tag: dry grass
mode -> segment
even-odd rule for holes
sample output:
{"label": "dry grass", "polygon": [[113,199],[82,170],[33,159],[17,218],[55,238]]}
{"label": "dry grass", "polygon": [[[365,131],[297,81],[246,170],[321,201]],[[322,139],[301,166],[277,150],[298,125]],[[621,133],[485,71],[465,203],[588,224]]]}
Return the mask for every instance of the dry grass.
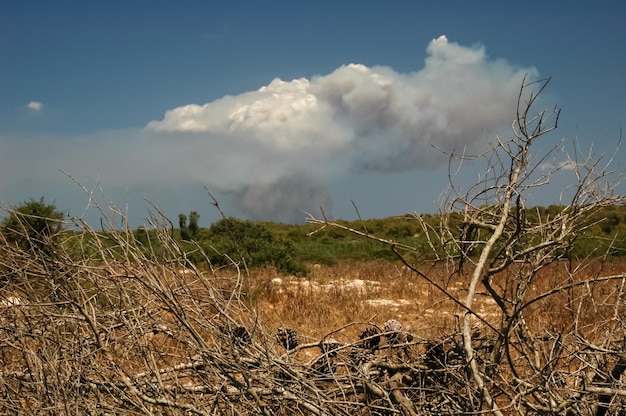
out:
{"label": "dry grass", "polygon": [[[458,317],[465,312],[456,302],[466,297],[469,268],[459,275],[449,264],[424,265],[418,269],[445,290],[446,294],[409,269],[387,262],[343,263],[333,267],[312,265],[308,278],[283,277],[271,269],[241,271],[235,266],[204,271],[191,268],[166,228],[160,230],[161,252],[150,258],[130,233],[112,233],[104,237],[88,229],[97,248],[94,257],[78,261],[62,251],[52,258],[1,243],[0,265],[11,278],[0,291],[0,385],[1,411],[6,414],[245,415],[356,415],[466,413],[484,409],[464,362]],[[498,389],[516,379],[531,386],[542,373],[561,379],[546,383],[559,394],[592,403],[599,393],[579,390],[586,371],[592,369],[601,376],[614,365],[618,356],[612,352],[585,352],[591,342],[608,351],[615,351],[615,338],[621,337],[625,262],[592,262],[587,265],[556,263],[542,270],[535,279],[528,298],[555,291],[530,305],[524,314],[530,330],[514,332],[507,338],[512,346],[495,382]],[[489,297],[479,293],[474,312],[494,328],[499,328],[503,313]],[[495,332],[484,324],[476,327],[475,347],[480,360],[488,360]],[[275,340],[278,327],[294,328],[299,334],[299,344],[287,351]],[[516,397],[496,396],[506,414],[534,414],[542,412],[520,411]],[[515,269],[495,277],[494,286],[505,293],[515,284]],[[380,338],[380,345],[366,347],[360,333],[373,327],[387,334],[373,333],[370,339]],[[536,353],[543,368],[536,369],[527,358]],[[531,393],[519,394],[526,402],[534,400]],[[617,276],[611,280],[598,279],[607,275]],[[387,323],[400,322],[400,330]],[[554,290],[569,285],[569,290]]]}
{"label": "dry grass", "polygon": [[[465,311],[445,294],[399,263],[378,260],[364,263],[345,262],[335,266],[311,265],[309,277],[303,278],[281,276],[272,269],[255,270],[250,273],[256,309],[270,327],[287,327],[296,328],[309,339],[319,339],[327,335],[330,329],[347,327],[339,334],[347,342],[353,342],[364,325],[381,325],[389,319],[396,319],[420,339],[433,339],[458,331],[458,317]],[[546,330],[560,332],[571,330],[575,321],[582,332],[599,331],[598,323],[616,323],[613,318],[621,313],[621,297],[625,294],[615,281],[599,281],[593,284],[593,279],[603,275],[626,274],[626,260],[619,259],[611,262],[594,261],[577,270],[580,264],[559,261],[541,270],[529,292],[529,299],[575,282],[591,281],[592,284],[553,294],[529,308],[525,315],[529,328],[538,335]],[[463,302],[470,268],[462,275],[444,264],[424,266],[420,270],[445,288],[448,293]],[[497,327],[500,312],[494,301],[482,291],[476,301],[476,313]],[[506,291],[512,280],[510,273],[497,276],[499,287]]]}

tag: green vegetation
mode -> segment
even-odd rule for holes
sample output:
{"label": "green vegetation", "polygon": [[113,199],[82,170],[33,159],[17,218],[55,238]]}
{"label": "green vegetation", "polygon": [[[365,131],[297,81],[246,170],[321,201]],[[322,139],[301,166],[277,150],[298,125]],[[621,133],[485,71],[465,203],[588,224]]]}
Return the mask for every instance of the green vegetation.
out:
{"label": "green vegetation", "polygon": [[[207,259],[214,265],[225,265],[230,264],[232,260],[241,261],[248,267],[254,268],[268,266],[272,266],[284,273],[298,275],[306,275],[306,268],[296,257],[296,249],[294,244],[291,240],[280,237],[271,231],[265,223],[257,223],[231,218],[224,218],[205,230],[198,229],[193,235],[194,242],[182,242],[183,247],[188,253],[187,258],[196,264]],[[192,234],[192,229],[190,225],[188,234]],[[197,251],[198,247],[202,249],[203,254]],[[231,257],[225,257],[225,252]]]}
{"label": "green vegetation", "polygon": [[[367,239],[335,227],[320,229],[319,225],[311,224],[298,225],[267,222],[252,222],[229,217],[215,222],[208,228],[202,228],[197,224],[200,217],[197,211],[191,211],[188,216],[181,213],[179,217],[179,228],[172,232],[190,262],[201,268],[207,260],[214,266],[229,264],[230,258],[249,268],[272,266],[282,273],[302,276],[307,274],[306,264],[315,263],[330,265],[343,261],[365,261],[375,259],[395,260],[395,255],[385,244],[372,239]],[[52,255],[61,240],[65,250],[77,258],[83,258],[93,255],[97,247],[91,247],[89,239],[76,233],[63,230],[63,214],[57,210],[55,204],[47,204],[43,198],[37,200],[31,199],[10,210],[9,215],[0,224],[0,229],[7,242],[18,245],[24,249],[36,248],[40,252]],[[568,253],[563,253],[564,257],[580,258],[608,252],[613,256],[626,256],[626,206],[607,206],[589,216],[586,228]],[[442,242],[428,242],[420,222],[414,216],[406,215],[387,218],[337,222],[345,227],[416,248],[426,256],[434,256],[428,245]],[[149,258],[158,255],[160,243],[154,230],[140,226],[132,234]],[[424,226],[436,228],[445,220],[449,229],[460,233],[464,232],[460,213],[448,213],[444,218],[440,215],[422,215]],[[547,207],[534,207],[526,210],[525,219],[530,224],[545,223],[555,217],[564,207],[554,205]],[[443,252],[448,248],[436,246],[437,250]],[[480,235],[479,240],[485,240],[489,235]]]}
{"label": "green vegetation", "polygon": [[46,204],[43,197],[38,200],[31,199],[24,202],[11,210],[8,217],[4,219],[0,225],[0,229],[4,237],[8,243],[17,245],[24,250],[35,248],[45,252],[51,254],[58,240],[58,237],[63,228],[64,213],[58,211],[55,204]]}
{"label": "green vegetation", "polygon": [[[24,252],[37,253],[36,262],[32,262],[22,266],[29,281],[31,288],[37,287],[42,288],[51,283],[54,287],[58,278],[63,279],[63,266],[58,260],[58,248],[64,239],[64,214],[56,209],[56,205],[46,203],[43,197],[38,200],[30,199],[9,210],[8,216],[0,224],[0,257],[10,259],[12,250],[20,250]],[[17,281],[19,273],[15,273],[14,266],[7,261],[0,265],[0,282],[3,284]],[[50,265],[46,271],[39,268],[40,263],[46,263]],[[49,292],[54,292],[54,288],[49,288]]]}
{"label": "green vegetation", "polygon": [[[320,229],[319,225],[311,224],[298,225],[267,222],[256,223],[227,217],[215,223],[206,229],[199,229],[194,236],[194,243],[208,253],[213,264],[224,264],[228,261],[220,253],[236,254],[244,259],[248,267],[274,266],[283,273],[299,275],[305,274],[304,263],[318,263],[331,265],[344,260],[361,261],[376,259],[392,260],[396,258],[387,245],[372,239],[367,239],[335,227]],[[601,209],[589,216],[585,228],[568,253],[563,253],[564,257],[580,258],[608,252],[613,256],[626,256],[626,206],[609,206]],[[375,219],[337,222],[345,227],[416,248],[426,256],[433,257],[429,244],[435,244],[435,248],[441,252],[449,249],[440,242],[429,242],[423,232],[422,225],[413,215]],[[444,221],[452,232],[464,233],[460,213],[451,213],[444,215],[422,215],[424,226],[436,228]],[[564,207],[553,205],[548,207],[534,207],[526,210],[525,217],[529,226],[551,221]],[[189,255],[190,260],[201,260],[200,256]],[[489,235],[479,235],[478,240],[486,240]],[[184,244],[184,248],[192,250],[193,246]],[[181,228],[180,236],[185,232]]]}
{"label": "green vegetation", "polygon": [[[186,240],[192,240],[196,238],[198,233],[200,229],[198,222],[200,215],[195,211],[191,211],[188,217],[184,213],[179,214],[179,227],[180,231],[181,239]],[[189,224],[187,224],[187,217],[189,220]]]}

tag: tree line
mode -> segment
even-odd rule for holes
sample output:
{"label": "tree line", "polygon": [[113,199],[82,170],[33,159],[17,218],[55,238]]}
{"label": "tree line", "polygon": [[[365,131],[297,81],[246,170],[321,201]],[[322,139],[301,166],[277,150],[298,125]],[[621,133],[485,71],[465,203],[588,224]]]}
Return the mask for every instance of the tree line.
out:
{"label": "tree line", "polygon": [[[362,239],[343,229],[334,227],[317,232],[314,224],[289,224],[269,222],[256,222],[230,217],[225,217],[205,228],[199,225],[200,213],[192,211],[187,215],[180,212],[178,227],[172,229],[173,235],[186,253],[189,261],[200,268],[207,261],[214,265],[228,264],[230,258],[223,255],[238,256],[246,267],[254,268],[272,266],[282,273],[302,276],[307,274],[307,264],[320,263],[331,265],[341,261],[361,261],[381,258],[393,260],[397,257],[385,244],[368,239]],[[86,254],[89,250],[82,246],[74,232],[65,229],[64,214],[58,210],[55,203],[49,203],[41,198],[27,200],[12,209],[0,224],[0,230],[7,242],[19,245],[22,249],[37,248],[52,256],[57,244],[63,244],[78,256]],[[418,222],[415,215],[409,215],[351,221],[337,220],[342,226],[400,244],[408,245],[433,256],[424,228],[436,228],[444,220],[449,228],[460,235],[465,231],[461,212],[450,212],[433,215],[421,215]],[[598,209],[588,215],[586,228],[563,256],[581,258],[607,252],[617,257],[626,255],[626,205],[610,205]],[[524,209],[523,219],[530,224],[540,224],[558,216],[565,207],[558,205],[551,205],[547,207],[540,206]],[[134,230],[135,239],[146,247],[146,252],[157,253],[159,244],[156,231],[142,226]],[[443,243],[436,249],[442,252],[448,250]],[[471,238],[488,239],[488,233]]]}

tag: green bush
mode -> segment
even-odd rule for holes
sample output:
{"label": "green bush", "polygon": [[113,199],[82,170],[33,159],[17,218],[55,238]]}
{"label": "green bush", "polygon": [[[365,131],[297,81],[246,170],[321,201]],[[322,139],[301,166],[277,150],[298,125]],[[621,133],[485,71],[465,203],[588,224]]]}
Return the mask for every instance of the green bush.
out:
{"label": "green bush", "polygon": [[248,267],[274,266],[280,272],[297,275],[306,275],[306,267],[296,259],[296,250],[293,242],[286,239],[277,239],[264,224],[228,217],[216,222],[209,228],[207,233],[202,234],[203,238],[200,244],[209,255],[211,262],[215,264],[228,264],[229,260],[220,253],[228,254],[232,258],[242,258]]}
{"label": "green bush", "polygon": [[[215,223],[210,228],[198,229],[192,239],[209,255],[210,261],[217,265],[225,264],[227,260],[224,255],[245,260],[245,264],[252,268],[270,265],[285,273],[294,274],[305,274],[303,262],[312,263],[334,264],[343,260],[361,261],[380,258],[392,260],[397,258],[387,245],[372,240],[360,239],[350,232],[334,227],[319,228],[315,223],[301,225],[246,221],[233,218],[226,218]],[[626,206],[614,205],[594,212],[587,220],[589,227],[562,255],[581,258],[610,248],[609,253],[613,256],[626,256]],[[419,222],[409,216],[398,216],[387,218],[337,222],[349,228],[376,235],[417,249],[408,256],[415,256],[422,261],[435,258],[430,243],[439,255],[459,248],[436,240],[429,241]],[[449,212],[443,216],[425,214],[422,218],[428,226],[438,228],[442,219],[449,229],[459,233],[464,231],[461,212]],[[525,213],[526,225],[530,227],[550,220],[562,210],[563,206],[553,205],[548,207],[538,207],[528,208]],[[180,242],[191,261],[197,264],[205,259],[197,249],[196,244]],[[478,238],[483,241],[489,237],[488,233],[482,233]],[[187,227],[187,216],[181,222]],[[186,234],[194,228],[190,224]]]}
{"label": "green bush", "polygon": [[56,204],[46,204],[43,197],[38,200],[30,199],[10,210],[7,216],[0,225],[0,229],[6,241],[10,244],[15,244],[20,248],[27,251],[35,250],[48,255],[52,255],[59,240],[60,233],[63,229],[64,214],[57,210]]}

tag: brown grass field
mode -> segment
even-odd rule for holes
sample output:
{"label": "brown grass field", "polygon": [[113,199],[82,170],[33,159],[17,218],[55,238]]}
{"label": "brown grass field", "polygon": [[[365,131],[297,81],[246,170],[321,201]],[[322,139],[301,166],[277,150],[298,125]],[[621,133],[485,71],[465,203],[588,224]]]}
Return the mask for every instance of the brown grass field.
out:
{"label": "brown grass field", "polygon": [[[319,415],[327,414],[383,415],[424,413],[429,414],[465,414],[483,408],[458,351],[462,346],[460,322],[466,311],[458,304],[466,299],[470,266],[460,273],[450,264],[424,264],[418,269],[439,287],[400,263],[384,261],[346,262],[333,266],[311,265],[307,278],[279,275],[274,269],[239,270],[229,267],[208,272],[139,258],[137,262],[124,261],[75,264],[66,271],[62,285],[45,291],[31,283],[7,285],[2,289],[0,315],[0,409],[6,414],[233,414]],[[613,369],[619,357],[611,352],[623,337],[626,261],[595,260],[582,263],[558,261],[540,270],[524,299],[533,301],[523,312],[527,328],[509,336],[511,347],[495,385],[509,386],[513,379],[530,387],[541,373],[551,369],[545,385],[555,389],[560,397],[583,397],[586,408],[592,408],[598,389],[579,394],[584,372],[593,367],[584,351],[594,345],[601,351],[596,378]],[[477,352],[483,354],[478,343],[493,339],[504,315],[491,297],[479,289],[476,299],[473,340]],[[376,326],[382,332],[385,322],[398,320],[406,337],[396,346],[387,338],[362,361],[362,331]],[[518,405],[519,400],[504,390],[496,397],[505,414],[544,414]],[[495,277],[492,285],[502,294],[514,290],[519,265]],[[299,333],[299,345],[288,352],[275,339],[279,328],[293,328]],[[517,393],[526,403],[545,402],[544,395],[525,388]],[[46,265],[35,266],[24,277],[47,273]],[[536,353],[540,368],[533,366],[527,355]],[[9,303],[20,297],[20,305]]]}
{"label": "brown grass field", "polygon": [[[465,310],[441,291],[401,264],[384,261],[373,261],[361,263],[346,262],[335,266],[312,265],[306,278],[284,277],[269,269],[251,271],[251,293],[255,309],[270,327],[294,327],[311,340],[320,339],[332,332],[344,342],[354,341],[365,324],[381,325],[389,319],[395,319],[419,339],[434,339],[458,331],[458,320]],[[587,285],[567,291],[558,292],[534,304],[526,313],[525,318],[530,329],[537,334],[546,331],[568,331],[576,321],[579,331],[599,331],[597,324],[610,322],[622,313],[621,299],[624,289],[614,282],[599,282],[592,286]],[[529,299],[573,282],[593,279],[601,275],[617,275],[626,273],[626,259],[606,262],[594,261],[579,270],[578,265],[561,260],[541,270],[528,294]],[[462,274],[444,264],[421,266],[421,271],[437,282],[460,301],[465,300],[469,269]],[[492,324],[498,326],[499,310],[494,301],[483,292],[476,299],[477,313]],[[514,277],[500,274],[498,286],[505,288]],[[336,328],[344,328],[336,334]]]}

